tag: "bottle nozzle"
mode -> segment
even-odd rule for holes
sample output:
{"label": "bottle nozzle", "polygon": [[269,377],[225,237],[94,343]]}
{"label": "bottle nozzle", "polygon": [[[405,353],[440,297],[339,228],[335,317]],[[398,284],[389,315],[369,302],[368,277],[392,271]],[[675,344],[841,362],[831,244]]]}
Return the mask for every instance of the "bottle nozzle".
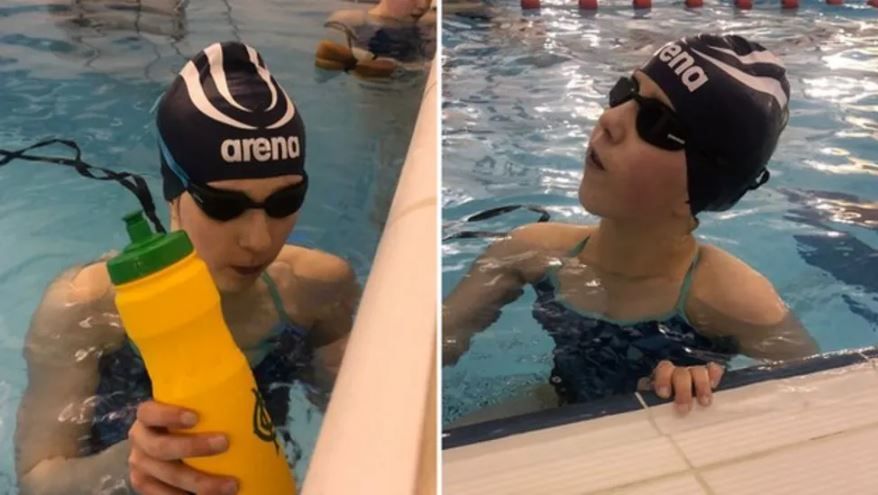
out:
{"label": "bottle nozzle", "polygon": [[128,234],[133,244],[134,244],[146,241],[152,237],[153,233],[149,225],[143,215],[142,211],[139,210],[129,214],[124,217]]}
{"label": "bottle nozzle", "polygon": [[142,211],[136,211],[123,217],[131,243],[117,256],[107,261],[107,266],[113,285],[118,285],[134,281],[158,272],[176,263],[193,253],[194,249],[186,233],[182,231],[173,232],[169,234],[162,234],[153,232]]}

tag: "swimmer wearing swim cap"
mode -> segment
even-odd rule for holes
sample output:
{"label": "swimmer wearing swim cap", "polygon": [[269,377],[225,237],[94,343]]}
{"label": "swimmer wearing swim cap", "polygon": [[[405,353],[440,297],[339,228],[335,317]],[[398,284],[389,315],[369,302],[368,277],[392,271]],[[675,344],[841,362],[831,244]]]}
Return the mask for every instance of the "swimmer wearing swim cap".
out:
{"label": "swimmer wearing swim cap", "polygon": [[435,3],[428,0],[383,0],[370,9],[346,9],[333,12],[325,24],[327,28],[340,32],[344,38],[344,43],[326,39],[319,43],[315,53],[315,65],[321,69],[333,71],[343,70],[365,79],[376,79],[389,78],[402,66],[422,65],[432,59],[436,46],[436,26]]}
{"label": "swimmer wearing swim cap", "polygon": [[[308,192],[308,176],[305,170],[307,146],[303,115],[291,96],[272,75],[265,60],[253,47],[237,42],[211,44],[187,62],[160,101],[157,118],[157,148],[165,198],[169,203],[172,230],[185,230],[219,288],[225,321],[248,360],[275,425],[287,424],[289,385],[297,378],[315,383],[322,406],[341,360],[360,290],[349,263],[329,253],[285,244],[297,222]],[[77,493],[126,484],[143,495],[183,491],[198,493],[235,493],[235,480],[197,472],[179,461],[184,457],[217,455],[229,446],[224,435],[178,435],[167,431],[192,427],[199,419],[188,411],[151,401],[151,385],[142,361],[121,326],[105,261],[69,269],[49,287],[34,316],[25,347],[30,382],[22,400],[16,437],[18,478],[24,493]],[[76,411],[77,421],[70,421],[67,411]]]}
{"label": "swimmer wearing swim cap", "polygon": [[443,313],[444,363],[450,366],[468,349],[471,337],[492,323],[503,306],[517,298],[526,283],[533,286],[536,298],[532,314],[554,340],[554,366],[548,383],[522,397],[478,413],[479,419],[519,413],[564,403],[583,402],[650,388],[663,398],[673,397],[681,414],[690,411],[695,397],[702,406],[709,405],[726,363],[738,353],[759,359],[784,359],[815,354],[818,347],[763,275],[724,250],[698,241],[693,234],[699,213],[730,209],[745,194],[762,186],[769,179],[768,163],[788,119],[789,85],[782,62],[764,47],[739,36],[702,34],[674,41],[660,48],[644,65],[618,81],[609,93],[609,103],[589,137],[579,199],[584,208],[601,219],[596,226],[544,223],[522,226],[489,247],[445,301]]}

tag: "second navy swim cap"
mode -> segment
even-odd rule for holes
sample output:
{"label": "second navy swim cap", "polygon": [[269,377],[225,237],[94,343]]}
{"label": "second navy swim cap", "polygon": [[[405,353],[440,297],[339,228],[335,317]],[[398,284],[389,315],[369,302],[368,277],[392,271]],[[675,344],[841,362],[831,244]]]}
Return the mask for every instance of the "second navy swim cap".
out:
{"label": "second navy swim cap", "polygon": [[305,129],[300,113],[286,92],[271,75],[261,56],[251,47],[238,42],[212,44],[187,62],[164,95],[159,105],[157,121],[164,185],[163,190],[166,200],[176,199],[184,190],[185,179],[201,184],[219,180],[273,177],[290,174],[303,175],[305,162]]}
{"label": "second navy swim cap", "polygon": [[782,62],[762,46],[735,35],[720,36],[701,34],[664,45],[640,70],[656,82],[667,95],[687,130],[686,153],[690,207],[694,215],[703,210],[721,211],[732,207],[747,191],[761,186],[769,177],[766,166],[788,121],[789,85]]}

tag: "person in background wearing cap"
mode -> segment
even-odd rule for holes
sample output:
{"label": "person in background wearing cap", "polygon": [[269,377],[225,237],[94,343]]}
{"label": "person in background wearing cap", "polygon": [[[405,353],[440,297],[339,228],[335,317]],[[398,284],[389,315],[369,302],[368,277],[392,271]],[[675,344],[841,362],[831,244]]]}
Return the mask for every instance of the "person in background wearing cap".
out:
{"label": "person in background wearing cap", "polygon": [[789,84],[781,61],[760,45],[738,37],[701,34],[664,45],[643,67],[617,82],[589,140],[579,198],[584,208],[601,219],[597,226],[550,223],[524,225],[490,246],[446,299],[443,310],[443,362],[451,366],[468,348],[472,336],[495,321],[504,305],[518,298],[525,283],[533,286],[537,297],[532,314],[554,340],[554,366],[549,383],[522,400],[497,405],[496,413],[505,415],[565,403],[588,401],[633,392],[649,384],[662,399],[673,396],[681,414],[693,408],[693,393],[701,405],[709,405],[726,363],[736,354],[778,360],[815,354],[817,346],[764,276],[731,254],[694,238],[700,212],[728,210],[747,192],[769,180],[768,163],[788,119]]}
{"label": "person in background wearing cap", "polygon": [[[186,63],[161,100],[157,120],[164,197],[169,203],[172,230],[185,230],[220,290],[224,316],[235,340],[249,360],[272,419],[286,438],[289,386],[297,377],[328,389],[340,364],[360,290],[349,263],[328,253],[284,244],[295,225],[309,185],[304,167],[306,146],[303,118],[284,89],[274,80],[261,56],[249,46],[237,42],[212,44]],[[105,262],[71,268],[51,284],[33,318],[25,343],[29,382],[20,406],[16,436],[18,478],[22,494],[129,493],[131,487],[140,494],[236,493],[235,479],[202,474],[182,463],[181,458],[219,454],[229,446],[224,435],[177,435],[167,430],[191,427],[199,420],[192,412],[151,400],[151,386],[143,364],[121,326]]]}

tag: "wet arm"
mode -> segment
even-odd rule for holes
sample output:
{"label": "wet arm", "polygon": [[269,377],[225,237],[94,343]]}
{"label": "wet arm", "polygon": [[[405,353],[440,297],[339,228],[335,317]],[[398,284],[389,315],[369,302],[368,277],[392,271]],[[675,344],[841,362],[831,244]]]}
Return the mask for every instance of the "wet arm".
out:
{"label": "wet arm", "polygon": [[495,242],[474,262],[467,273],[444,301],[442,311],[442,351],[443,365],[453,365],[468,350],[471,338],[477,333],[485,329],[499,318],[502,307],[519,298],[527,281],[521,269],[532,257],[524,247],[520,234],[514,233],[507,237]]}
{"label": "wet arm", "polygon": [[748,321],[734,315],[721,315],[725,329],[723,333],[734,337],[738,344],[740,353],[756,359],[785,360],[810,356],[820,352],[819,347],[814,339],[797,318],[787,307],[776,316],[776,321]]}
{"label": "wet arm", "polygon": [[121,330],[107,327],[101,317],[105,308],[97,301],[84,301],[69,277],[62,276],[48,290],[34,316],[26,338],[24,353],[28,369],[28,383],[19,408],[16,435],[16,467],[21,493],[25,495],[71,495],[96,493],[102,487],[120,486],[122,491],[109,491],[105,493],[126,493],[128,445],[125,441],[94,455],[80,457],[79,450],[82,441],[89,433],[93,411],[90,399],[97,388],[99,355]]}

